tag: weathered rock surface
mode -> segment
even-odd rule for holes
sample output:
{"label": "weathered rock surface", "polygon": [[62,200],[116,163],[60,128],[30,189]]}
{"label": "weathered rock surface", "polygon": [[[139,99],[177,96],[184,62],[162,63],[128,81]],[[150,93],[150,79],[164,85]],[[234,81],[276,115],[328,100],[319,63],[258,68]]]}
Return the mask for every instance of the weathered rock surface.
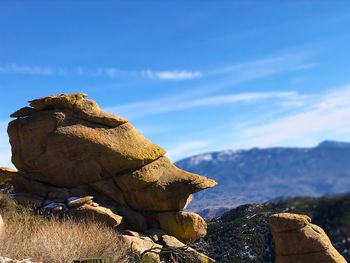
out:
{"label": "weathered rock surface", "polygon": [[302,215],[286,213],[272,215],[269,219],[269,223],[272,233],[275,245],[276,263],[300,263],[304,262],[313,263],[346,263],[345,259],[338,253],[332,245],[331,242],[323,229],[311,223],[311,219],[307,215]]}
{"label": "weathered rock surface", "polygon": [[193,241],[206,235],[207,226],[205,220],[198,215],[192,212],[186,212],[183,211],[179,212],[170,212],[158,213],[155,218],[158,220],[160,227],[166,234],[174,236],[182,242],[186,242]]}
{"label": "weathered rock surface", "polygon": [[68,111],[47,110],[38,112],[25,118],[21,118],[11,122],[8,128],[12,150],[12,161],[19,170],[27,172],[31,179],[63,187],[73,187],[83,184],[91,183],[124,171],[138,168],[157,159],[165,153],[163,149],[153,144],[140,134],[128,123],[112,128],[103,127],[97,124],[92,124],[76,118]]}
{"label": "weathered rock surface", "polygon": [[106,223],[109,227],[115,228],[120,225],[122,221],[122,217],[114,213],[109,209],[102,207],[96,207],[86,204],[85,204],[77,208],[69,210],[68,213],[71,216],[75,218],[87,219],[91,219],[99,221],[102,223]]}
{"label": "weathered rock surface", "polygon": [[116,182],[124,194],[127,204],[136,210],[145,211],[178,211],[184,209],[191,194],[211,187],[215,186],[216,182],[205,177],[183,171],[174,165],[165,157],[162,157],[157,160],[135,171],[129,173],[114,177]]}
{"label": "weathered rock surface", "polygon": [[[12,161],[18,170],[11,172],[11,181],[14,187],[17,201],[26,205],[30,205],[40,212],[67,215],[77,218],[92,218],[105,223],[112,227],[125,228],[145,233],[151,229],[158,229],[158,234],[151,235],[154,241],[141,234],[137,236],[125,236],[126,241],[133,243],[139,251],[149,248],[150,243],[159,248],[159,244],[153,242],[161,242],[161,233],[174,236],[184,243],[206,236],[206,222],[196,214],[182,211],[192,199],[193,193],[215,186],[216,182],[208,178],[181,170],[164,156],[165,150],[151,142],[138,132],[126,119],[105,112],[93,101],[86,98],[86,94],[59,94],[30,101],[30,107],[21,108],[10,116],[16,119],[9,123],[8,132],[12,149]],[[93,202],[93,196],[101,206]],[[2,174],[0,169],[0,179]]]}

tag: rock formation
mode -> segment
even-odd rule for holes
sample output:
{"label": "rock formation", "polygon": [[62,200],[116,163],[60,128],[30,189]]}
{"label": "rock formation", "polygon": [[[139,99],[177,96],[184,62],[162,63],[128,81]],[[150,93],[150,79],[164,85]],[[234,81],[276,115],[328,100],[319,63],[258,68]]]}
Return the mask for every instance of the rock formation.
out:
{"label": "rock formation", "polygon": [[[30,107],[21,108],[10,116],[16,119],[9,123],[8,132],[12,149],[12,161],[19,172],[11,171],[11,178],[18,201],[41,211],[65,214],[75,217],[96,217],[114,227],[134,230],[145,233],[150,229],[158,229],[166,234],[174,236],[184,243],[206,235],[206,223],[198,214],[182,211],[192,199],[193,193],[215,186],[216,182],[200,175],[189,173],[178,168],[165,156],[165,150],[146,139],[125,119],[105,112],[93,101],[85,98],[86,94],[60,94],[30,101]],[[92,196],[98,202],[100,206],[92,200]]]}
{"label": "rock formation", "polygon": [[331,242],[323,229],[311,223],[311,219],[307,215],[302,215],[286,213],[273,214],[269,219],[269,223],[272,233],[275,245],[276,263],[346,263],[346,261],[331,244]]}

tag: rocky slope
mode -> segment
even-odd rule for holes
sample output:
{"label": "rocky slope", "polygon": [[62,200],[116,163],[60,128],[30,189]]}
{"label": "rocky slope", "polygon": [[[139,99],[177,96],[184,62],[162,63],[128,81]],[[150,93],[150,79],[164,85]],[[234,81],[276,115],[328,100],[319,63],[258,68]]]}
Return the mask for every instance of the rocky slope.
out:
{"label": "rocky slope", "polygon": [[176,165],[188,171],[205,175],[217,181],[219,186],[194,195],[194,200],[189,208],[196,211],[208,210],[201,212],[205,216],[214,216],[218,214],[215,209],[231,208],[242,204],[263,202],[277,198],[299,196],[320,196],[330,194],[346,193],[350,191],[350,143],[326,141],[313,148],[271,148],[263,149],[255,148],[248,150],[213,152],[190,157],[177,162]]}
{"label": "rocky slope", "polygon": [[201,241],[200,245],[208,254],[219,262],[248,262],[265,262],[263,263],[275,262],[275,250],[270,229],[268,225],[268,219],[270,215],[283,212],[305,214],[311,217],[313,223],[323,228],[336,248],[349,262],[350,258],[350,195],[329,198],[296,198],[275,202],[270,202],[258,205],[254,204],[240,206],[225,213],[221,217],[208,222],[208,233],[205,239]]}

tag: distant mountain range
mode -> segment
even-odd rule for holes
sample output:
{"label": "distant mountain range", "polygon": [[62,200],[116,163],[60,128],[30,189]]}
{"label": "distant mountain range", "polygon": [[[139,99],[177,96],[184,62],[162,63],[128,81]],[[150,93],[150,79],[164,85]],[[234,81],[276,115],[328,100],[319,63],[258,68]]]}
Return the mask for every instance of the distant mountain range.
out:
{"label": "distant mountain range", "polygon": [[324,141],[316,147],[308,148],[287,148],[281,147],[260,149],[256,148],[248,150],[231,150],[200,154],[176,162],[177,166],[188,171],[207,176],[216,180],[220,184],[213,188],[196,194],[189,208],[190,210],[199,211],[205,216],[214,217],[233,207],[243,204],[252,203],[260,203],[275,199],[298,196],[309,196],[313,197],[350,192],[350,143],[331,141]]}

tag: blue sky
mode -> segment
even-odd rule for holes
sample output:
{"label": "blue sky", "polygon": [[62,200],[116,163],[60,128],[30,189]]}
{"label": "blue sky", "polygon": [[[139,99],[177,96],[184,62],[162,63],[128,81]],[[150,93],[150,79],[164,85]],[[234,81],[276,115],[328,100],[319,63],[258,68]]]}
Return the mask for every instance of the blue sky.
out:
{"label": "blue sky", "polygon": [[350,1],[166,1],[109,1],[70,2],[1,1],[0,6],[0,89],[1,93],[0,114],[0,165],[10,165],[10,150],[6,130],[10,114],[31,99],[57,93],[84,92],[94,99],[106,110],[125,117],[150,139],[168,150],[169,157],[174,161],[193,154],[209,151],[256,147],[283,146],[312,146],[325,139],[332,139],[349,141],[350,135]]}

